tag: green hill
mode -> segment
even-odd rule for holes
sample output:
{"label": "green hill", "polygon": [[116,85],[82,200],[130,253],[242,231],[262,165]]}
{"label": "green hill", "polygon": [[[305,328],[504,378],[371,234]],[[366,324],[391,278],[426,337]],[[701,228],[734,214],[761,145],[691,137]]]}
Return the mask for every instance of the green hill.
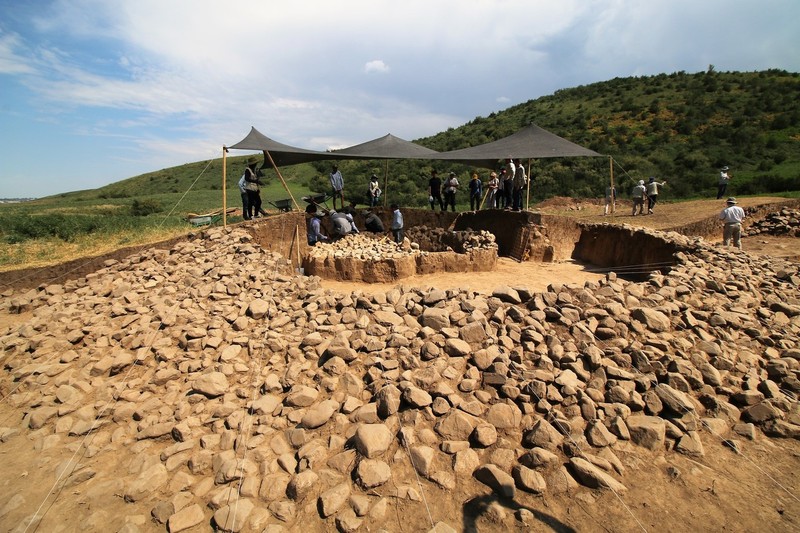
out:
{"label": "green hill", "polygon": [[[716,72],[711,66],[706,72],[691,74],[680,72],[652,76],[621,78],[563,90],[518,105],[414,142],[443,152],[488,142],[509,135],[532,122],[556,134],[615,159],[615,176],[622,182],[654,176],[669,181],[669,196],[678,199],[711,194],[715,187],[718,169],[725,164],[731,167],[737,194],[775,193],[800,190],[800,75],[779,70],[756,72]],[[123,199],[151,195],[180,194],[191,184],[193,190],[217,191],[221,190],[221,158],[166,169],[127,179],[95,190],[59,195],[63,198]],[[565,158],[533,161],[535,199],[558,195],[584,197],[601,195],[609,176],[609,163],[601,158]],[[391,161],[388,165],[391,197],[407,205],[423,203],[430,164],[422,161]],[[324,161],[281,169],[290,186],[320,192],[327,191],[327,175],[331,163]],[[340,163],[350,191],[364,191],[373,171],[383,178],[385,162],[347,161]],[[236,203],[235,181],[241,172],[245,156],[228,158],[228,188]],[[475,170],[461,165],[447,165],[466,178]],[[287,197],[273,176],[271,194]],[[478,169],[484,177],[489,171]]]}

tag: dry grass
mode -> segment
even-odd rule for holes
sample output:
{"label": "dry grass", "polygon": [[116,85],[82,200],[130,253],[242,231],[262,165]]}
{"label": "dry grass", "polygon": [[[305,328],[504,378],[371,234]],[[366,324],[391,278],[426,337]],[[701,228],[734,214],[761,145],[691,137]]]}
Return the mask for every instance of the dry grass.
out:
{"label": "dry grass", "polygon": [[0,243],[0,272],[54,265],[82,258],[93,257],[105,254],[121,248],[155,243],[188,233],[193,230],[187,228],[155,228],[134,233],[129,232],[112,235],[87,235],[78,237],[72,242],[66,242],[58,238],[38,239],[15,244]]}

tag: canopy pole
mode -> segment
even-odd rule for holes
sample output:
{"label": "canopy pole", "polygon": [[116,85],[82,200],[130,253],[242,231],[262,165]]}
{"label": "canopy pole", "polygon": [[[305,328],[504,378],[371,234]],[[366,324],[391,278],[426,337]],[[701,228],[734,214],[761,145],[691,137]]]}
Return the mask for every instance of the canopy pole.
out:
{"label": "canopy pole", "polygon": [[299,211],[301,211],[294,197],[288,187],[285,181],[273,159],[271,155],[268,150],[263,150],[263,153],[267,159],[268,158],[272,166],[276,172],[284,188],[289,195],[295,208]]}
{"label": "canopy pole", "polygon": [[385,208],[387,204],[388,194],[387,196],[388,178],[388,158],[385,162],[384,182],[383,197],[383,204]]}
{"label": "canopy pole", "polygon": [[610,179],[611,195],[611,214],[615,214],[615,201],[616,199],[614,193],[614,182],[613,161],[613,157],[609,156]]}
{"label": "canopy pole", "polygon": [[222,211],[223,221],[223,227],[227,227],[227,191],[226,180],[227,148],[224,144],[222,150],[222,199],[223,207]]}
{"label": "canopy pole", "polygon": [[532,179],[531,176],[531,158],[528,159],[527,172],[526,174],[527,178],[526,206],[525,210],[527,211],[529,210],[530,190],[530,184]]}

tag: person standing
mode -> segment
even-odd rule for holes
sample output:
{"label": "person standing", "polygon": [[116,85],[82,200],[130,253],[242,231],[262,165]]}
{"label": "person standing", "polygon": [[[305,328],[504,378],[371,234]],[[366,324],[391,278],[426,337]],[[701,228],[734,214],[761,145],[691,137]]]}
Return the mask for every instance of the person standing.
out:
{"label": "person standing", "polygon": [[380,197],[382,192],[380,188],[377,176],[374,173],[371,177],[368,188],[368,193],[370,201],[370,207],[375,207],[378,205]]}
{"label": "person standing", "polygon": [[434,168],[431,172],[431,177],[429,180],[429,185],[428,189],[431,208],[433,211],[436,201],[439,205],[442,212],[446,209],[441,195],[442,187],[442,182],[438,175],[437,171]]}
{"label": "person standing", "polygon": [[257,160],[254,156],[247,159],[245,171],[243,175],[244,181],[244,186],[247,196],[247,207],[245,219],[247,220],[261,216],[266,214],[262,207],[262,203],[260,195],[260,177],[263,176],[261,169],[264,165],[257,169]]}
{"label": "person standing", "polygon": [[728,172],[730,167],[724,166],[720,169],[720,173],[718,183],[718,187],[717,200],[721,199],[726,193],[728,184],[732,176]]}
{"label": "person standing", "polygon": [[723,222],[723,245],[727,247],[732,240],[735,248],[742,249],[741,240],[741,224],[746,215],[743,209],[737,205],[736,197],[729,197],[726,201],[727,207],[721,211],[719,217]]}
{"label": "person standing", "polygon": [[525,172],[524,167],[521,163],[516,166],[513,182],[513,209],[520,212],[522,209],[522,201],[523,191],[527,182],[527,178]]}
{"label": "person standing", "polygon": [[648,204],[648,214],[650,215],[654,214],[653,210],[657,202],[659,191],[659,187],[666,186],[666,181],[660,183],[655,180],[655,177],[650,176],[648,183],[646,187],[646,191]]}
{"label": "person standing", "polygon": [[332,171],[329,176],[331,188],[332,188],[332,205],[334,210],[336,207],[336,198],[339,197],[340,201],[340,209],[344,207],[344,194],[343,196],[344,183],[343,176],[338,167],[338,165],[334,165]]}
{"label": "person standing", "polygon": [[399,204],[392,204],[392,221],[391,228],[394,238],[395,242],[399,244],[403,242],[404,237],[403,232],[404,225],[403,216],[399,208]]}
{"label": "person standing", "polygon": [[479,211],[483,193],[482,188],[483,190],[482,184],[477,173],[474,173],[468,185],[469,186],[470,202],[470,211]]}
{"label": "person standing", "polygon": [[306,213],[308,217],[307,224],[307,241],[309,246],[314,246],[318,242],[328,240],[328,237],[321,233],[321,228],[320,219],[317,213],[317,206],[314,204],[309,204],[306,209]]}
{"label": "person standing", "polygon": [[246,187],[247,183],[246,178],[248,168],[246,166],[245,170],[240,178],[238,185],[241,194],[242,206],[242,212],[244,220],[251,220],[250,211],[250,207],[248,193]]}
{"label": "person standing", "polygon": [[638,184],[633,187],[631,195],[633,204],[632,216],[640,215],[644,215],[644,205],[646,189],[643,180],[639,180]]}
{"label": "person standing", "polygon": [[490,175],[490,178],[487,184],[487,196],[485,206],[490,209],[498,207],[497,202],[497,198],[500,181],[499,181],[497,173],[493,171]]}
{"label": "person standing", "polygon": [[456,212],[455,203],[456,192],[460,185],[457,179],[456,173],[451,171],[447,180],[445,184],[444,197],[444,210],[446,210],[448,205],[450,205],[453,212]]}
{"label": "person standing", "polygon": [[513,181],[514,175],[509,172],[511,171],[507,168],[503,170],[503,178],[502,182],[503,190],[503,204],[504,209],[511,209],[512,204],[513,190]]}

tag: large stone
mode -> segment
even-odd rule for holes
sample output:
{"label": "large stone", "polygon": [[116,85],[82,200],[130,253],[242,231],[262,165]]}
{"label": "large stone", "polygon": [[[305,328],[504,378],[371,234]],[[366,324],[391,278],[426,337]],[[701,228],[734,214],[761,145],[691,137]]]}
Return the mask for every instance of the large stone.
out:
{"label": "large stone", "polygon": [[290,390],[284,401],[286,405],[294,407],[307,407],[313,404],[317,399],[320,392],[316,389],[308,386],[300,385],[295,385]]}
{"label": "large stone", "polygon": [[423,327],[429,327],[436,331],[439,331],[450,326],[450,321],[449,314],[445,308],[426,308],[420,317],[420,322]]}
{"label": "large stone", "polygon": [[350,496],[350,485],[348,481],[335,486],[332,488],[322,493],[319,498],[319,509],[322,516],[327,517],[337,512],[348,500]]}
{"label": "large stone", "polygon": [[451,338],[446,341],[444,349],[447,354],[451,357],[467,357],[472,351],[470,344],[462,339]]}
{"label": "large stone", "polygon": [[438,421],[435,426],[435,431],[446,440],[463,441],[467,441],[475,427],[471,417],[458,410],[453,410]]}
{"label": "large stone", "polygon": [[235,502],[221,507],[215,512],[213,517],[218,529],[223,531],[236,533],[243,530],[247,524],[247,520],[255,505],[248,498],[237,498]]}
{"label": "large stone", "polygon": [[673,388],[668,385],[660,382],[655,388],[655,392],[664,405],[681,416],[687,413],[693,412],[695,410],[695,406],[686,394]]}
{"label": "large stone", "polygon": [[289,483],[286,490],[286,495],[293,500],[298,501],[304,500],[310,493],[314,491],[319,480],[319,476],[314,472],[310,470],[306,470],[294,476]]}
{"label": "large stone", "polygon": [[539,419],[530,430],[525,433],[522,442],[523,446],[530,448],[538,447],[550,450],[555,450],[562,441],[564,437],[556,429],[551,423],[544,419]]}
{"label": "large stone", "polygon": [[588,487],[596,489],[610,489],[616,493],[621,493],[626,491],[627,489],[624,485],[585,459],[578,457],[572,457],[570,460],[570,467],[577,480]]}
{"label": "large stone", "polygon": [[642,307],[631,309],[631,318],[643,323],[648,329],[654,332],[665,332],[671,330],[671,323],[669,317],[659,311],[650,308]]}
{"label": "large stone", "polygon": [[512,476],[502,470],[497,466],[493,464],[486,464],[479,467],[474,471],[473,476],[479,481],[490,487],[494,492],[503,497],[508,498],[514,498],[515,492],[515,485]]}
{"label": "large stone", "polygon": [[197,392],[209,397],[217,397],[223,395],[228,391],[229,385],[227,377],[221,372],[214,371],[203,375],[194,381],[192,387],[193,391]]}
{"label": "large stone", "polygon": [[205,521],[205,516],[202,507],[197,504],[193,504],[182,509],[169,517],[168,522],[168,528],[171,533],[178,533],[189,529],[200,524]]}
{"label": "large stone", "polygon": [[307,410],[300,422],[300,427],[304,428],[313,429],[320,427],[326,423],[339,408],[339,403],[333,400],[325,400],[315,406]]}
{"label": "large stone", "polygon": [[519,408],[515,404],[505,403],[498,403],[490,406],[486,413],[482,418],[488,423],[501,430],[506,429],[515,429],[520,426],[522,418],[522,414]]}
{"label": "large stone", "polygon": [[361,455],[369,459],[372,459],[380,456],[387,451],[393,440],[392,433],[385,424],[363,424],[358,427],[354,436],[354,443],[356,448]]}
{"label": "large stone", "polygon": [[518,488],[530,492],[537,494],[543,493],[546,489],[546,483],[544,477],[537,471],[522,465],[515,465],[512,470],[512,474]]}
{"label": "large stone", "polygon": [[625,420],[630,436],[631,441],[641,446],[651,450],[663,450],[665,442],[666,428],[666,424],[662,418],[644,415],[632,415]]}
{"label": "large stone", "polygon": [[360,486],[366,490],[382,485],[388,481],[391,477],[391,470],[388,464],[380,460],[372,459],[365,459],[360,461],[356,469],[356,478]]}

